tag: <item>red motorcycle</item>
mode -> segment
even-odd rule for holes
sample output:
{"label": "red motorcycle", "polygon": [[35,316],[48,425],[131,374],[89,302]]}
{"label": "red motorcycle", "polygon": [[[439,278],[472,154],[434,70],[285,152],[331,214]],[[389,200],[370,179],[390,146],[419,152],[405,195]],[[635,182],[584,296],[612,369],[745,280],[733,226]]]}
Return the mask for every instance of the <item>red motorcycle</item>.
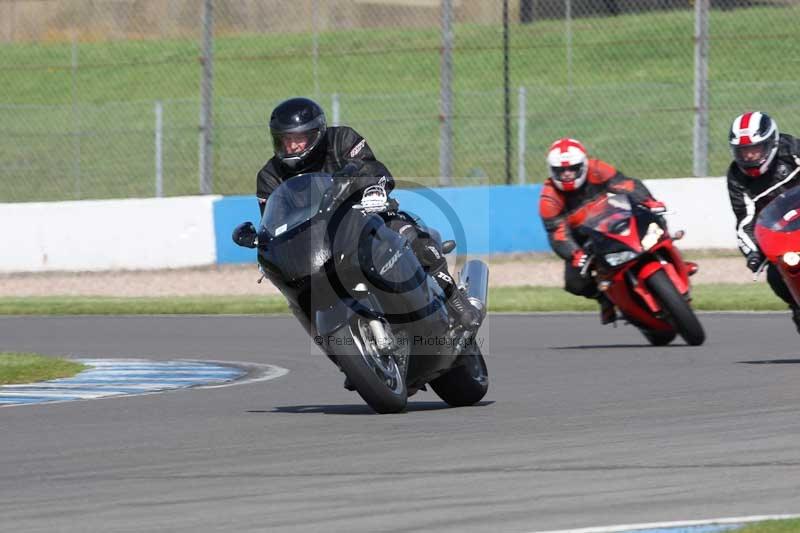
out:
{"label": "red motorcycle", "polygon": [[755,234],[759,246],[769,262],[777,268],[796,302],[800,303],[800,187],[795,187],[783,193],[775,198],[764,208],[756,219]]}
{"label": "red motorcycle", "polygon": [[701,345],[705,339],[705,331],[691,307],[689,277],[697,271],[697,265],[683,260],[673,241],[683,237],[683,232],[670,236],[663,218],[646,207],[633,203],[628,195],[609,194],[588,205],[579,215],[583,217],[577,230],[587,238],[585,248],[592,255],[591,272],[583,273],[593,275],[599,288],[628,322],[636,326],[653,346],[667,345],[678,333],[690,345]]}

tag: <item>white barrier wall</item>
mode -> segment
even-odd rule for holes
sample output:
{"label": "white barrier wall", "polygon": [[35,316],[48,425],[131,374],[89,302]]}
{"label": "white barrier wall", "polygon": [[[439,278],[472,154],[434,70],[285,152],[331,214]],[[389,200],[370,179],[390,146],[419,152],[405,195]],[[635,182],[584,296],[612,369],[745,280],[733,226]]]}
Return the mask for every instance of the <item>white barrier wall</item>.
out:
{"label": "white barrier wall", "polygon": [[0,204],[0,272],[84,271],[103,270],[172,268],[214,264],[216,260],[213,203],[220,196],[200,196],[160,199],[143,199],[12,204]]}
{"label": "white barrier wall", "polygon": [[[234,222],[221,217],[215,231],[214,204],[221,196],[198,196],[178,198],[15,204],[0,204],[0,272],[88,271],[174,268],[210,265],[219,261],[216,238],[228,243]],[[676,212],[666,216],[671,230],[685,229],[687,234],[679,244],[680,249],[711,248],[736,249],[735,220],[731,210],[724,178],[685,178],[668,180],[645,180],[646,184],[655,197],[665,202],[669,210]],[[536,226],[532,241],[521,248],[532,251],[545,251],[547,247],[540,221],[529,218],[535,209],[526,205],[530,212],[514,214],[511,218],[519,227],[498,223],[487,229],[488,233],[500,231],[530,234],[532,223]],[[468,218],[468,208],[459,210],[460,195],[451,198],[452,207],[463,217]],[[486,188],[486,202],[491,203],[490,188]],[[414,211],[413,202],[403,206]],[[248,216],[243,213],[241,218],[234,216],[236,222]]]}
{"label": "white barrier wall", "polygon": [[666,216],[671,233],[682,228],[686,231],[686,235],[677,245],[682,249],[716,248],[725,249],[737,249],[736,230],[736,222],[730,204],[725,177],[712,177],[710,178],[687,178],[663,180],[644,180],[645,184],[656,198],[664,202],[669,210],[676,212]]}

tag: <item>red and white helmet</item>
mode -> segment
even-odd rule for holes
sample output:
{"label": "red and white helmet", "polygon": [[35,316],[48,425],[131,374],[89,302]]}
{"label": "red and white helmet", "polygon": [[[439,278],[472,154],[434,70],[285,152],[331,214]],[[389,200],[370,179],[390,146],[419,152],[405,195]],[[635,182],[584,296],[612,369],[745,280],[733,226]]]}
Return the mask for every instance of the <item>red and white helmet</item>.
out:
{"label": "red and white helmet", "polygon": [[756,111],[744,113],[734,119],[729,134],[729,140],[734,160],[741,170],[750,176],[757,177],[765,173],[776,155],[778,148],[779,133],[776,122],[765,113]]}
{"label": "red and white helmet", "polygon": [[[586,182],[588,171],[587,151],[579,141],[569,138],[561,138],[553,143],[550,147],[546,158],[551,179],[556,187],[563,191],[573,191],[579,189]],[[569,176],[564,176],[564,171],[572,171]]]}

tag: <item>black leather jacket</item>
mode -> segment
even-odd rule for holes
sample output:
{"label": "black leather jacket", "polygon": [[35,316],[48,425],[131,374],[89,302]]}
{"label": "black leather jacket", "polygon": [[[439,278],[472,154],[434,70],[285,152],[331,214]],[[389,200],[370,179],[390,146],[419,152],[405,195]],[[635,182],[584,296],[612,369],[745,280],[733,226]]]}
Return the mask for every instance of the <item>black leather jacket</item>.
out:
{"label": "black leather jacket", "polygon": [[727,173],[727,183],[731,205],[736,218],[736,227],[738,246],[741,252],[746,256],[754,251],[759,251],[754,234],[755,221],[760,211],[773,199],[786,190],[800,184],[800,141],[787,134],[780,134],[778,152],[766,173],[757,177],[748,176],[732,161]]}
{"label": "black leather jacket", "polygon": [[358,183],[362,188],[376,183],[380,178],[385,177],[387,194],[394,188],[394,180],[385,165],[376,159],[366,140],[353,129],[345,126],[327,128],[325,138],[314,154],[299,169],[289,169],[277,157],[272,157],[257,174],[256,193],[262,215],[268,197],[283,181],[301,173],[312,172],[323,172],[334,173],[349,163],[353,163],[357,171],[354,176],[368,178]]}

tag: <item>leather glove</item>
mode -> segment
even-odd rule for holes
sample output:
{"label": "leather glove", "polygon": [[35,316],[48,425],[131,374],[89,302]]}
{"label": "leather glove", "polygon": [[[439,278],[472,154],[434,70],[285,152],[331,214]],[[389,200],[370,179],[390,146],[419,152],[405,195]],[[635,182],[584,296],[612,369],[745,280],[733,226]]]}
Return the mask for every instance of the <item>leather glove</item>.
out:
{"label": "leather glove", "polygon": [[583,249],[579,249],[572,253],[571,265],[575,268],[582,269],[585,267],[589,260],[589,256]]}
{"label": "leather glove", "polygon": [[255,248],[257,245],[257,232],[254,225],[250,221],[239,224],[233,231],[232,238],[237,245],[248,248]]}
{"label": "leather glove", "polygon": [[342,177],[352,177],[357,176],[359,172],[363,166],[363,162],[350,161],[343,167],[332,174],[333,178]]}
{"label": "leather glove", "polygon": [[355,184],[351,180],[345,179],[335,180],[334,181],[330,189],[325,193],[329,198],[328,205],[336,205],[350,197],[356,190]]}
{"label": "leather glove", "polygon": [[753,251],[746,256],[746,263],[748,268],[753,272],[757,272],[762,263],[764,262],[765,258],[761,252],[757,251]]}
{"label": "leather glove", "polygon": [[655,214],[662,214],[666,211],[666,207],[664,203],[651,198],[646,200],[642,202],[642,206],[648,209]]}

